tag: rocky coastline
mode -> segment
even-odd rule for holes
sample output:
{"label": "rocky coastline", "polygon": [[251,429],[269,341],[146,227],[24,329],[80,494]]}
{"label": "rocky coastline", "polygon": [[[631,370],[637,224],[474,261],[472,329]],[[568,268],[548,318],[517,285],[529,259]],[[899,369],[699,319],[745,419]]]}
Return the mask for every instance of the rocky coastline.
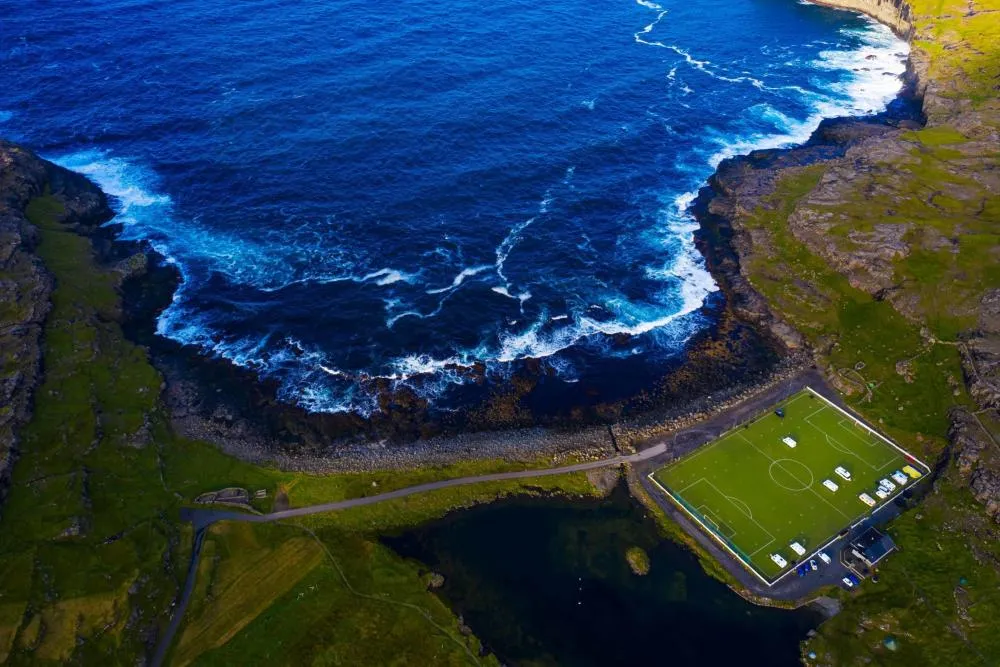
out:
{"label": "rocky coastline", "polygon": [[39,383],[44,365],[41,352],[42,327],[49,310],[54,281],[34,252],[39,241],[37,229],[25,218],[25,209],[33,198],[49,192],[61,202],[65,210],[63,219],[83,234],[90,234],[113,215],[104,194],[85,178],[42,160],[28,151],[0,139],[0,305],[0,358],[4,359],[0,379],[0,504],[5,497],[10,481],[10,473],[19,453],[19,431],[32,417],[32,395]]}
{"label": "rocky coastline", "polygon": [[[383,412],[368,420],[352,415],[316,415],[277,399],[277,388],[250,371],[155,336],[155,316],[169,302],[180,276],[149,249],[113,242],[106,236],[95,244],[104,261],[120,263],[123,274],[145,276],[124,286],[123,326],[131,338],[146,347],[165,380],[163,398],[179,434],[216,443],[225,451],[246,460],[302,470],[361,470],[434,465],[471,458],[533,459],[541,455],[599,457],[617,449],[629,450],[715,413],[818,362],[823,357],[753,286],[741,266],[754,255],[754,238],[739,222],[742,213],[762,204],[784,172],[819,162],[856,162],[864,156],[888,151],[904,132],[923,126],[928,108],[939,116],[949,105],[939,100],[927,74],[927,58],[915,50],[908,64],[907,87],[891,110],[867,119],[826,119],[806,144],[790,149],[760,151],[724,161],[698,196],[693,210],[701,226],[695,239],[724,295],[721,305],[715,305],[716,326],[691,340],[683,359],[654,386],[627,399],[610,401],[552,416],[532,411],[530,398],[543,376],[528,364],[505,391],[484,390],[478,405],[460,413],[434,414],[427,403],[412,393],[383,388]],[[36,292],[38,307],[25,314],[19,340],[27,346],[17,380],[3,387],[23,386],[8,420],[12,431],[26,420],[27,398],[38,376],[38,337],[50,289],[36,259],[28,262],[36,273],[23,286]],[[841,0],[821,3],[866,13],[909,38],[915,33],[910,6],[899,0]],[[891,287],[878,280],[878,267],[894,246],[874,237],[870,251],[847,258],[826,257],[892,298]],[[31,229],[21,218],[18,245],[20,256],[30,257]],[[995,370],[990,344],[979,345],[980,365]],[[98,214],[88,219],[104,221],[111,215],[101,194]],[[65,171],[39,160],[32,169],[61,174]],[[9,201],[6,209],[22,212],[27,200]],[[10,436],[6,463],[17,453]]]}
{"label": "rocky coastline", "polygon": [[[783,178],[797,176],[813,165],[822,165],[823,177],[795,206],[784,230],[855,288],[879,301],[886,301],[909,322],[920,325],[925,346],[954,345],[962,361],[964,387],[975,404],[950,410],[949,447],[937,458],[942,465],[953,458],[976,499],[985,506],[987,513],[1000,521],[1000,464],[994,435],[1000,408],[1000,290],[984,281],[946,305],[946,315],[971,321],[969,328],[958,332],[957,343],[938,340],[926,324],[932,316],[915,280],[900,279],[895,262],[930,248],[948,248],[958,254],[959,236],[944,240],[931,225],[896,221],[897,211],[887,208],[871,232],[851,231],[847,245],[831,235],[839,208],[857,207],[857,196],[881,196],[904,205],[917,196],[943,217],[955,215],[958,234],[973,221],[988,228],[995,221],[986,202],[1000,190],[1000,158],[995,147],[1000,144],[1000,109],[995,101],[976,105],[960,92],[969,71],[932,60],[925,46],[915,45],[909,56],[902,94],[886,112],[867,118],[825,119],[806,144],[788,149],[757,151],[722,162],[693,206],[702,228],[697,233],[701,249],[736,312],[770,331],[787,348],[807,355],[823,370],[828,381],[849,396],[857,391],[826,359],[839,343],[835,338],[813,340],[811,347],[800,330],[753,285],[748,266],[767,259],[772,238],[750,223],[753,212],[775,210],[774,197]],[[891,27],[900,37],[957,51],[968,44],[942,44],[933,27],[934,16],[917,16],[909,4],[900,0],[822,0],[817,3],[861,12]],[[929,151],[913,134],[923,129],[945,133],[954,138],[940,164],[942,182],[934,190],[913,192],[911,176],[921,177],[913,158]],[[935,198],[944,193],[969,200],[984,197],[978,209],[972,207],[970,220],[936,205]],[[900,361],[895,372],[908,376],[908,362]],[[971,6],[966,18],[978,15]],[[955,186],[964,179],[969,186]]]}
{"label": "rocky coastline", "polygon": [[91,241],[97,260],[114,272],[123,301],[117,317],[128,336],[144,346],[165,378],[161,398],[179,435],[208,441],[244,460],[294,470],[322,472],[410,468],[486,458],[530,463],[549,456],[554,461],[604,458],[620,451],[632,451],[648,440],[674,428],[682,428],[798,371],[807,359],[799,355],[778,355],[779,343],[724,305],[718,308],[718,326],[692,339],[686,357],[652,389],[627,404],[603,405],[590,415],[535,425],[530,413],[519,414],[517,392],[533,379],[515,379],[511,395],[494,395],[469,419],[430,420],[425,407],[406,403],[407,396],[391,396],[392,406],[381,419],[368,421],[352,416],[311,414],[276,399],[276,389],[247,370],[155,337],[155,317],[176,288],[177,274],[146,245],[116,240],[117,228],[103,225],[115,215],[105,195],[87,179],[48,162],[24,148],[0,143],[0,173],[5,197],[0,217],[5,245],[4,288],[10,291],[9,303],[14,304],[0,338],[6,357],[15,360],[3,382],[5,412],[0,453],[0,493],[5,487],[18,450],[17,432],[31,419],[31,396],[43,373],[41,330],[50,306],[53,281],[34,252],[39,234],[24,215],[30,200],[50,191],[66,208],[63,221]]}

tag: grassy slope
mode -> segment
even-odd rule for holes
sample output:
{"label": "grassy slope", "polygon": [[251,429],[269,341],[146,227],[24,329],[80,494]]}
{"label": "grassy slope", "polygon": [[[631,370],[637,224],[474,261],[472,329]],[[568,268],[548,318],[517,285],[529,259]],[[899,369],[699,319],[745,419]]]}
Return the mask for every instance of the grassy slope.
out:
{"label": "grassy slope", "polygon": [[[784,222],[798,200],[815,185],[824,167],[816,165],[787,177],[773,199],[773,210],[758,210],[745,224],[766,233],[771,247],[747,265],[753,284],[816,344],[832,344],[827,358],[835,369],[850,369],[864,361],[863,380],[877,384],[869,401],[861,390],[851,399],[853,407],[881,424],[906,447],[933,460],[945,448],[950,405],[968,401],[958,381],[962,376],[957,350],[946,343],[930,344],[920,336],[920,325],[904,319],[888,302],[875,300],[854,288],[783,229]],[[904,548],[882,567],[882,584],[867,585],[862,595],[847,602],[844,613],[823,627],[819,636],[808,644],[827,664],[850,665],[874,658],[881,664],[922,664],[932,656],[953,655],[953,664],[989,664],[1000,656],[1000,647],[990,623],[983,622],[1000,606],[1000,576],[990,559],[1000,557],[1000,550],[984,528],[986,519],[950,468],[918,512],[911,512],[894,523],[890,531]],[[957,592],[961,576],[970,580],[977,614],[967,615]],[[900,638],[901,651],[893,653],[881,648],[882,639],[891,634]],[[897,360],[911,359],[911,381],[895,371]],[[948,326],[959,326],[944,313],[940,320]],[[905,268],[920,272],[918,259]]]}
{"label": "grassy slope", "polygon": [[[268,490],[270,499],[283,488],[292,506],[352,497],[440,478],[499,471],[511,465],[489,461],[423,471],[327,477],[291,474],[244,464],[205,444],[178,438],[170,431],[158,400],[161,379],[141,349],[124,340],[118,323],[120,303],[113,276],[94,264],[90,242],[60,225],[61,206],[55,198],[43,196],[30,204],[28,216],[42,230],[39,254],[57,282],[44,339],[45,380],[35,397],[35,415],[24,434],[24,453],[14,471],[13,485],[0,524],[0,664],[46,664],[77,660],[92,664],[134,664],[166,621],[168,611],[185,574],[192,532],[177,521],[179,508],[202,492],[233,485]],[[323,581],[328,593],[341,588],[341,595],[329,597],[321,633],[302,620],[271,631],[273,641],[283,642],[281,631],[311,639],[296,655],[302,659],[348,651],[363,616],[356,601],[350,601],[325,552],[302,530],[258,527],[261,560],[249,567],[251,586],[235,585],[241,596],[214,598],[216,618],[183,654],[192,658],[224,636],[241,637],[240,628],[295,607],[303,582]],[[316,530],[322,539],[336,545],[345,568],[368,573],[366,582],[379,592],[405,591],[404,599],[435,609],[435,621],[453,635],[458,623],[424,588],[415,565],[405,562],[355,531],[383,528],[440,515],[450,508],[520,491],[590,492],[584,475],[454,489],[365,508],[336,519],[340,526]],[[370,616],[367,632],[393,638],[384,645],[398,656],[430,656],[441,650],[441,638],[415,623],[406,624],[386,613]],[[224,530],[208,541],[223,582],[235,583],[252,552],[232,543]],[[228,658],[242,664],[263,659],[264,645],[241,641]],[[272,566],[284,563],[295,576],[274,578]],[[456,655],[466,655],[465,649],[451,643]]]}
{"label": "grassy slope", "polygon": [[[291,663],[303,659],[315,659],[333,664],[391,664],[397,660],[410,664],[496,664],[493,658],[480,658],[477,639],[457,632],[444,605],[427,592],[427,575],[415,563],[403,562],[378,542],[378,535],[440,516],[448,508],[488,501],[509,494],[561,493],[583,496],[597,493],[584,474],[544,477],[516,488],[506,482],[481,484],[464,489],[446,489],[379,504],[323,515],[316,515],[272,526],[224,525],[214,528],[205,547],[211,551],[202,562],[190,613],[182,631],[175,659],[176,664],[231,664],[235,659],[273,661],[278,646]],[[214,553],[235,554],[240,561],[253,559],[251,582],[263,578],[272,564],[233,547],[243,541],[271,540],[272,545],[289,538],[315,540],[325,556],[293,587],[276,592],[274,587],[262,586],[236,597],[215,592],[219,575]],[[221,647],[215,645],[220,632],[226,629],[213,620],[228,613],[235,604],[254,608],[259,614],[241,616],[248,623]],[[426,637],[426,642],[413,643],[414,636]]]}
{"label": "grassy slope", "polygon": [[[875,658],[878,664],[929,664],[931,656],[951,656],[952,664],[992,664],[1000,655],[994,624],[986,621],[1000,608],[1000,575],[990,560],[1000,557],[1000,550],[985,525],[987,520],[951,468],[919,510],[896,521],[890,530],[903,549],[882,567],[882,584],[866,586],[863,594],[848,601],[843,614],[824,626],[819,636],[807,644],[826,664],[851,665]],[[879,302],[853,288],[790,235],[782,233],[783,221],[797,200],[816,182],[821,167],[813,167],[787,179],[776,197],[777,211],[759,211],[748,223],[771,232],[772,247],[767,256],[760,256],[748,267],[754,283],[774,305],[816,343],[834,343],[827,357],[836,369],[852,368],[862,361],[864,381],[877,383],[869,402],[860,390],[851,400],[854,408],[876,420],[905,446],[933,459],[945,448],[949,406],[968,401],[957,381],[962,377],[957,350],[948,344],[929,344],[920,337],[919,326],[900,316],[888,302]],[[961,577],[969,579],[976,614],[967,614],[958,585]],[[891,634],[900,638],[901,651],[893,653],[881,648],[882,639]],[[895,362],[910,358],[912,383],[896,372]]]}
{"label": "grassy slope", "polygon": [[[894,270],[904,290],[917,296],[919,320],[903,317],[888,301],[878,301],[856,288],[786,230],[787,218],[824,176],[824,164],[787,174],[771,201],[742,221],[762,239],[745,268],[755,287],[824,353],[831,370],[856,389],[849,399],[857,410],[882,426],[905,447],[933,461],[945,449],[950,406],[967,403],[955,337],[974,324],[972,309],[985,288],[1000,286],[997,252],[1000,242],[997,197],[967,176],[986,156],[965,135],[946,125],[933,125],[905,137],[914,144],[907,157],[864,174],[855,199],[829,206],[822,211],[837,223],[830,232],[848,247],[847,232],[895,221],[915,222],[909,238],[916,251],[895,261]],[[843,613],[822,627],[820,634],[806,645],[821,664],[933,664],[946,658],[953,665],[992,665],[1000,662],[1000,634],[996,633],[996,613],[1000,608],[1000,549],[992,527],[950,465],[922,506],[893,523],[890,530],[903,549],[882,567],[880,584],[866,584],[862,592],[847,597]],[[998,14],[965,19],[965,4],[941,2],[930,8],[917,1],[918,12],[946,13],[951,17],[933,24],[921,22],[917,33],[943,35],[954,47],[944,51],[939,41],[933,46],[932,76],[960,73],[968,78],[947,93],[987,107],[996,99],[983,92],[998,69],[994,51],[982,48],[997,32]],[[881,643],[889,634],[899,639],[899,651],[887,651]],[[933,238],[958,239],[945,250],[933,250]],[[906,362],[907,372],[898,372],[897,362]],[[918,37],[917,48],[928,46]]]}

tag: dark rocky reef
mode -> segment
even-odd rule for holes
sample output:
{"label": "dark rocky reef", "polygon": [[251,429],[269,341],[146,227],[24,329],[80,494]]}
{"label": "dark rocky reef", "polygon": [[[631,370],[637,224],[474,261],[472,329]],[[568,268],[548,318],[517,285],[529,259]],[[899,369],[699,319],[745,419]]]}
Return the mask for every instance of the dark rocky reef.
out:
{"label": "dark rocky reef", "polygon": [[[736,395],[771,378],[779,361],[780,344],[747,313],[735,313],[726,299],[715,299],[707,311],[716,324],[689,340],[686,351],[655,374],[645,364],[620,371],[608,381],[582,381],[568,391],[551,377],[545,363],[527,359],[509,378],[497,382],[478,367],[463,369],[470,379],[464,408],[453,411],[437,410],[414,392],[379,380],[368,387],[378,395],[381,410],[366,419],[352,414],[316,414],[280,399],[279,386],[254,372],[155,335],[155,317],[169,304],[179,278],[174,268],[151,256],[144,279],[130,282],[124,287],[126,336],[146,347],[167,382],[164,397],[176,431],[187,437],[214,442],[230,453],[249,460],[311,470],[411,466],[423,462],[437,464],[471,457],[522,459],[572,450],[605,453],[612,445],[608,427],[631,433],[648,433],[647,424],[701,410],[706,396]],[[628,336],[616,344],[631,345]],[[792,362],[786,358],[781,367],[786,370]]]}
{"label": "dark rocky reef", "polygon": [[55,197],[64,207],[63,221],[88,234],[113,216],[105,195],[85,178],[61,168],[16,145],[0,140],[0,357],[3,361],[0,370],[0,502],[4,498],[9,481],[10,472],[19,450],[18,430],[30,420],[32,394],[39,382],[42,370],[41,338],[43,325],[49,310],[53,281],[34,252],[38,242],[38,231],[26,218],[25,211],[32,199],[47,193]]}

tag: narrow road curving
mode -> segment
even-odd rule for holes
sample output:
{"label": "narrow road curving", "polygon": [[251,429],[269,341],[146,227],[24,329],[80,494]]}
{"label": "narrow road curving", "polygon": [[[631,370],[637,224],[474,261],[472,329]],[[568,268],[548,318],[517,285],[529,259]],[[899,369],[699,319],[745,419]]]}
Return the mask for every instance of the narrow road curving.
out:
{"label": "narrow road curving", "polygon": [[197,531],[218,521],[271,522],[291,518],[369,505],[431,491],[486,482],[549,476],[597,469],[629,462],[638,462],[648,460],[666,452],[667,445],[662,443],[635,454],[552,468],[532,469],[441,480],[408,487],[374,495],[307,506],[263,514],[252,514],[229,510],[197,509],[190,510],[187,514]]}
{"label": "narrow road curving", "polygon": [[487,482],[540,477],[586,471],[628,463],[647,461],[665,453],[668,447],[664,442],[635,454],[619,456],[595,461],[550,468],[532,469],[441,480],[403,488],[375,495],[313,505],[263,514],[252,514],[234,511],[210,509],[185,509],[181,517],[193,524],[195,535],[186,582],[174,614],[164,634],[158,643],[152,662],[152,667],[161,667],[178,630],[192,592],[205,531],[207,527],[219,521],[238,521],[262,523],[369,505],[441,489]]}

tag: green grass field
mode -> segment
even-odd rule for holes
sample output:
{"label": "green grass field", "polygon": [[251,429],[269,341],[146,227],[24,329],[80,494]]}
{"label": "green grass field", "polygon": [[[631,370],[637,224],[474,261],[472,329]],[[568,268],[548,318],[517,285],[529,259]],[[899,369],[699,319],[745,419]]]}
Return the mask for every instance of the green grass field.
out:
{"label": "green grass field", "polygon": [[[801,560],[788,545],[796,541],[810,554],[826,544],[841,531],[892,500],[903,489],[899,487],[883,501],[874,494],[880,480],[908,464],[925,474],[926,466],[914,460],[807,388],[776,406],[766,414],[737,427],[688,456],[652,473],[653,480],[680,506],[766,582],[772,583]],[[864,491],[879,503],[871,508],[857,497]],[[833,471],[839,465],[850,472],[852,480],[844,480]],[[769,556],[780,553],[789,564],[781,569]],[[822,483],[829,478],[840,488],[833,492]],[[793,449],[781,440],[788,435],[798,443]],[[784,410],[784,418],[774,413],[777,408]]]}

